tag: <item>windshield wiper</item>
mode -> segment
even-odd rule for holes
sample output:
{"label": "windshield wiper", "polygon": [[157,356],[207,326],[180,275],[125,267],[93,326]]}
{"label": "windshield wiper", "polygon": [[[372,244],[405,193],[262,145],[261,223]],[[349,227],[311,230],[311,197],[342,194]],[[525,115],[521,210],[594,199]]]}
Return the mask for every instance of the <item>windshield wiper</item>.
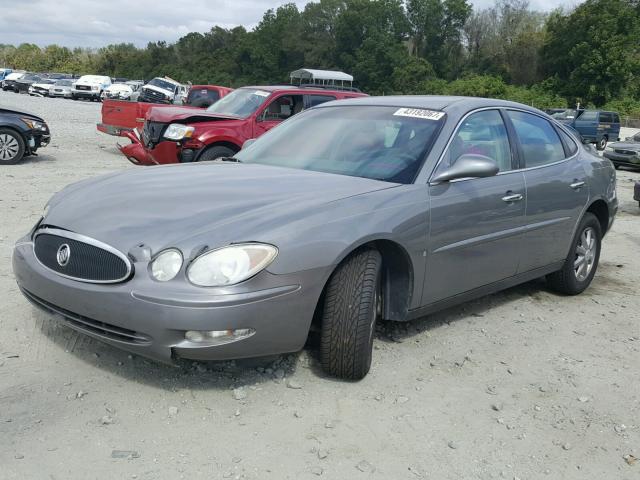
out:
{"label": "windshield wiper", "polygon": [[234,157],[220,157],[215,159],[216,161],[229,162],[238,163],[242,163],[242,161]]}

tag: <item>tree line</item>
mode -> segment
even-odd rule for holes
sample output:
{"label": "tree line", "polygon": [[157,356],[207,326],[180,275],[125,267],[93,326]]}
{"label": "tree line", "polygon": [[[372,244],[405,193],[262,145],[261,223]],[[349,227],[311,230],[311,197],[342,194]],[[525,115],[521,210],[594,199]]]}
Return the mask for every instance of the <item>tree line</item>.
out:
{"label": "tree line", "polygon": [[468,0],[319,0],[300,9],[292,3],[267,11],[257,26],[251,30],[240,27],[226,29],[215,25],[206,33],[189,33],[174,43],[152,42],[142,49],[128,43],[109,45],[100,49],[70,48],[52,45],[42,48],[34,44],[0,45],[0,65],[40,72],[91,73],[139,79],[166,75],[184,82],[238,86],[287,82],[290,71],[303,67],[342,70],[353,74],[359,87],[369,94],[450,94],[506,98],[543,108],[582,105],[613,108],[624,114],[640,116],[640,0],[588,0],[568,12],[560,9],[547,13],[532,10],[527,0],[499,0],[490,8],[474,9]]}

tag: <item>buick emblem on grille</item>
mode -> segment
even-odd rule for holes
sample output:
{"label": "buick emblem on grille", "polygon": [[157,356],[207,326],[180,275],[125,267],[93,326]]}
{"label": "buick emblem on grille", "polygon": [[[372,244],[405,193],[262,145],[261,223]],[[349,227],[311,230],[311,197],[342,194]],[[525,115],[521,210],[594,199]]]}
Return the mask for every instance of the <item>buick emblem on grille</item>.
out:
{"label": "buick emblem on grille", "polygon": [[58,264],[63,267],[67,265],[69,261],[71,252],[70,248],[68,244],[62,244],[58,249],[56,257]]}

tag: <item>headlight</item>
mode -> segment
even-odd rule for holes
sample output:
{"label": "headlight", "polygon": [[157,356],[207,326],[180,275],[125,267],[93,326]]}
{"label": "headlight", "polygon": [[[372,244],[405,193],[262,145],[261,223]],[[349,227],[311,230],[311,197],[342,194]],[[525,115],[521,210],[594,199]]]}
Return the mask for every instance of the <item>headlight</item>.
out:
{"label": "headlight", "polygon": [[97,86],[93,86],[90,88],[94,91],[98,91],[99,89],[99,87]]}
{"label": "headlight", "polygon": [[164,138],[171,140],[180,140],[184,138],[190,138],[194,132],[195,128],[180,124],[170,124],[164,134]]}
{"label": "headlight", "polygon": [[236,284],[248,279],[261,271],[269,265],[277,255],[278,251],[275,246],[264,244],[247,244],[233,245],[204,253],[194,260],[187,269],[187,277],[195,285],[207,287],[216,287]]}
{"label": "headlight", "polygon": [[47,127],[45,123],[35,120],[27,118],[21,118],[22,121],[31,129],[36,130],[47,131]]}
{"label": "headlight", "polygon": [[168,281],[174,278],[182,267],[183,259],[181,252],[176,249],[169,249],[162,252],[158,255],[155,258],[151,263],[151,273],[154,278],[159,281]]}

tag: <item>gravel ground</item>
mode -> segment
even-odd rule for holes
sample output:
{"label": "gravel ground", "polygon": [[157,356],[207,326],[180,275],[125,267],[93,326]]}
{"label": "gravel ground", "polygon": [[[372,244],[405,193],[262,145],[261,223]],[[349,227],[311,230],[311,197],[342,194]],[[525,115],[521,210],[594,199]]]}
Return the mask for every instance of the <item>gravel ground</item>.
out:
{"label": "gravel ground", "polygon": [[30,306],[18,291],[10,267],[13,242],[32,227],[49,197],[70,182],[131,166],[115,149],[115,139],[96,132],[100,104],[23,96],[0,92],[0,105],[21,108],[42,115],[52,126],[53,144],[19,165],[3,167],[0,177],[0,479],[207,478],[266,479],[330,478],[423,479],[640,479],[640,435],[640,301],[638,286],[640,267],[640,210],[632,198],[632,179],[640,179],[640,172],[619,171],[618,191],[622,207],[611,233],[606,238],[595,283],[581,296],[567,298],[550,293],[539,280],[402,325],[381,325],[376,340],[372,371],[362,382],[350,383],[327,378],[320,372],[314,347],[257,367],[249,364],[185,362],[174,368],[156,364],[109,347],[61,326]]}

